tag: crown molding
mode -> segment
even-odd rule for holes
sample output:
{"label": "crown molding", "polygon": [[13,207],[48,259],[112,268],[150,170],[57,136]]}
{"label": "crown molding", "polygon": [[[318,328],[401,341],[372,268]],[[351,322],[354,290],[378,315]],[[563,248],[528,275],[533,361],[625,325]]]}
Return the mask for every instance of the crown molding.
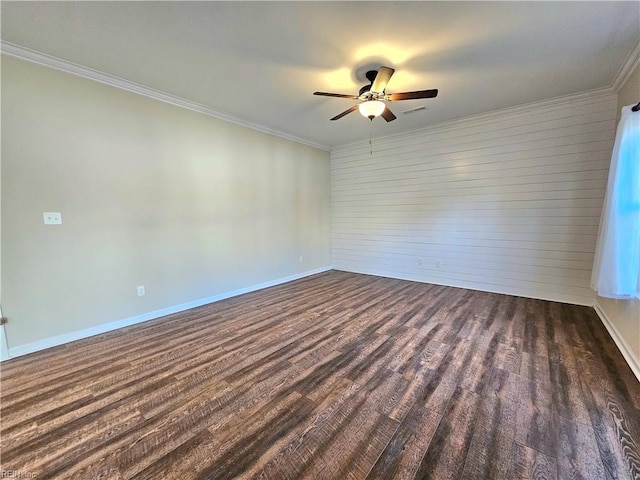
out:
{"label": "crown molding", "polygon": [[[532,109],[550,108],[596,100],[600,98],[605,99],[617,94],[613,87],[609,86],[575,94],[567,95],[496,110],[490,112],[467,116],[418,128],[410,131],[374,138],[376,142],[396,141],[426,133],[443,132],[463,126],[470,127],[491,121],[529,114]],[[333,147],[332,151],[353,149],[369,147],[369,141],[365,140]]]}
{"label": "crown molding", "polygon": [[614,78],[611,87],[615,92],[618,92],[628,79],[637,66],[640,65],[640,40],[630,52]]}
{"label": "crown molding", "polygon": [[254,123],[242,119],[202,104],[179,97],[87,67],[2,40],[0,44],[2,54],[51,68],[137,94],[225,121],[261,132],[270,135],[330,152],[330,147],[320,144]]}

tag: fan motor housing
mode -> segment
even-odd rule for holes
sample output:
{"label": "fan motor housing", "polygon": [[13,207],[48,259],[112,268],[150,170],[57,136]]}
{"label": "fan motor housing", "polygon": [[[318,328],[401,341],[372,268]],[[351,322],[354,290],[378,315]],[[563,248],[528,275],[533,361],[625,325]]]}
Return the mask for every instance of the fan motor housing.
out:
{"label": "fan motor housing", "polygon": [[369,80],[371,84],[374,82],[378,72],[378,70],[369,70],[365,75],[368,80]]}
{"label": "fan motor housing", "polygon": [[362,87],[359,91],[359,96],[361,96],[366,93],[370,91],[371,87],[371,84],[370,84]]}
{"label": "fan motor housing", "polygon": [[378,72],[377,70],[370,70],[366,72],[366,77],[370,82],[370,84],[366,85],[363,86],[359,91],[359,96],[361,96],[366,93],[370,91]]}

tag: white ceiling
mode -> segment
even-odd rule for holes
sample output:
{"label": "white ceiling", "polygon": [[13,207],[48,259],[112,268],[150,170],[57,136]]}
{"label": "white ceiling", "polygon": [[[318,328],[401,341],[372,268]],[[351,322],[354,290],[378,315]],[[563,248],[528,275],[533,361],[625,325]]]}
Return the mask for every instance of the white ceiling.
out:
{"label": "white ceiling", "polygon": [[[356,112],[332,123],[329,118],[353,105],[351,100],[312,96],[315,90],[353,94],[367,81],[363,78],[368,66],[386,65],[398,69],[387,88],[387,93],[435,88],[440,92],[436,99],[406,101],[389,104],[399,119],[389,124],[379,117],[373,124],[374,137],[393,134],[460,117],[608,86],[640,38],[640,2],[106,2],[1,2],[3,40],[91,68],[214,108],[243,120],[329,147],[369,138],[369,121]],[[402,111],[426,104],[428,110],[404,115]]]}

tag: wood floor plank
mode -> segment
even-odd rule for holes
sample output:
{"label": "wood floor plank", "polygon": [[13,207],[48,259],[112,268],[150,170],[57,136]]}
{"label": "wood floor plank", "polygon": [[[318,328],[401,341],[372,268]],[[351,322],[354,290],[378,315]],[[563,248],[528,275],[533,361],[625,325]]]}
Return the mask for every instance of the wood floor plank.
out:
{"label": "wood floor plank", "polygon": [[557,417],[552,408],[536,404],[533,397],[527,397],[519,406],[516,417],[515,440],[527,446],[538,450],[550,456],[554,456],[557,450]]}
{"label": "wood floor plank", "polygon": [[324,398],[317,402],[310,420],[277,439],[266,453],[250,468],[241,474],[239,478],[273,478],[278,475],[282,478],[293,478],[297,477],[296,468],[300,466],[300,462],[292,463],[292,459],[298,458],[299,452],[304,452],[307,458],[311,458],[309,438],[313,438],[320,431],[327,427],[327,422],[363,388],[346,379],[342,379],[332,388]]}
{"label": "wood floor plank", "polygon": [[515,442],[513,449],[513,459],[510,470],[505,478],[516,480],[557,480],[557,467],[555,458],[545,455],[538,451]]}
{"label": "wood floor plank", "polygon": [[119,419],[117,432],[112,432],[106,437],[76,437],[74,431],[70,431],[64,438],[69,442],[76,442],[75,449],[62,455],[57,455],[42,466],[42,477],[47,478],[67,477],[72,478],[89,478],[93,473],[111,469],[115,466],[122,473],[120,461],[141,452],[145,463],[166,453],[190,438],[197,427],[205,426],[224,411],[220,406],[231,403],[235,396],[226,386],[213,386],[185,402],[178,408],[166,411],[152,419],[148,419],[136,428],[131,428]]}
{"label": "wood floor plank", "polygon": [[514,383],[510,379],[508,372],[495,368],[491,371],[491,377],[487,384],[479,408],[476,422],[461,478],[508,478],[508,473],[512,465],[515,431],[519,406],[517,402],[518,398]]}
{"label": "wood floor plank", "polygon": [[640,479],[640,386],[592,308],[336,271],[331,271],[1,363],[0,451],[3,469],[35,473],[41,479],[225,479],[505,479]]}
{"label": "wood floor plank", "polygon": [[[554,407],[560,416],[568,419],[572,419],[586,424],[590,422],[588,412],[583,395],[579,372],[575,369],[570,367],[564,362],[550,362],[550,373],[553,385],[562,385],[562,388],[555,388],[551,391],[553,398]],[[575,351],[571,355],[575,357]]]}
{"label": "wood floor plank", "polygon": [[458,388],[454,391],[448,408],[445,412],[418,468],[415,478],[427,478],[436,480],[448,478],[462,478],[462,472],[473,434],[481,399],[479,395]]}
{"label": "wood floor plank", "polygon": [[[328,399],[333,406],[329,409],[330,415],[322,414],[305,426],[303,434],[304,441],[296,440],[291,441],[259,472],[254,474],[252,478],[299,478],[304,475],[313,478],[348,478],[354,475],[358,478],[362,478],[362,470],[370,466],[383,448],[390,433],[396,429],[397,423],[375,411],[380,402],[391,394],[395,382],[385,382],[386,371],[376,377],[375,382],[362,386],[352,384],[340,395]],[[359,449],[346,448],[347,445],[362,445]],[[270,476],[265,474],[278,471],[278,475]],[[354,459],[349,457],[355,453]]]}
{"label": "wood floor plank", "polygon": [[442,414],[423,408],[420,404],[415,404],[403,419],[401,424],[394,434],[366,477],[369,480],[377,479],[382,480],[392,478],[396,479],[409,480],[414,478],[424,455],[442,418]]}
{"label": "wood floor plank", "polygon": [[[603,465],[610,478],[624,478],[627,474],[634,478],[640,478],[640,413],[630,416],[627,412],[633,412],[633,406],[623,398],[625,397],[617,393],[615,387],[603,372],[595,354],[590,351],[580,351],[578,361],[585,371],[582,380],[582,388]],[[608,426],[613,420],[614,428]]]}
{"label": "wood floor plank", "polygon": [[605,479],[607,476],[598,451],[594,432],[591,425],[587,425],[558,416],[558,441],[557,458],[558,474],[559,478]]}

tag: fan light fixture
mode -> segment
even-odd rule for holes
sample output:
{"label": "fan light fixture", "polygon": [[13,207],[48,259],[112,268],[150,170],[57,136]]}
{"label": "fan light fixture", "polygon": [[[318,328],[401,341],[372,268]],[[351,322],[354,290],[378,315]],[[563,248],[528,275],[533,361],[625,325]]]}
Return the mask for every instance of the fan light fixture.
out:
{"label": "fan light fixture", "polygon": [[372,119],[381,115],[386,107],[385,103],[381,101],[377,100],[370,100],[359,104],[358,107],[359,110],[362,115],[367,118]]}
{"label": "fan light fixture", "polygon": [[314,95],[329,97],[345,98],[347,99],[361,101],[361,103],[352,105],[351,107],[330,119],[332,121],[338,120],[351,113],[357,110],[366,118],[372,120],[381,115],[387,123],[393,121],[397,118],[389,109],[381,99],[394,102],[402,100],[412,100],[430,98],[436,97],[438,93],[437,89],[387,94],[385,89],[395,70],[389,67],[382,66],[377,70],[371,70],[366,72],[366,77],[371,83],[362,87],[359,91],[357,95],[323,92],[314,92]]}

